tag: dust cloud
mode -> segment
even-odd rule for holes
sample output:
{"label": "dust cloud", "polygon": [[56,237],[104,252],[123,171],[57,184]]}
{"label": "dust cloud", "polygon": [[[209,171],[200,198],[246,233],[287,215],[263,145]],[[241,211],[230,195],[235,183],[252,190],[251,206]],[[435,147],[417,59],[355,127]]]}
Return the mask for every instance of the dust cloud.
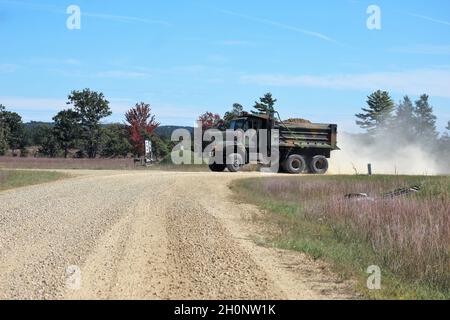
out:
{"label": "dust cloud", "polygon": [[382,137],[371,139],[370,142],[365,139],[360,135],[355,135],[343,133],[339,135],[338,145],[341,151],[333,151],[330,160],[330,174],[367,174],[368,170],[368,163],[372,164],[372,169],[374,174],[392,174],[415,175],[427,175],[450,174],[450,164],[446,161],[441,159],[437,154],[425,149],[419,144],[409,141],[400,141],[395,139],[395,135],[390,136],[386,134]]}

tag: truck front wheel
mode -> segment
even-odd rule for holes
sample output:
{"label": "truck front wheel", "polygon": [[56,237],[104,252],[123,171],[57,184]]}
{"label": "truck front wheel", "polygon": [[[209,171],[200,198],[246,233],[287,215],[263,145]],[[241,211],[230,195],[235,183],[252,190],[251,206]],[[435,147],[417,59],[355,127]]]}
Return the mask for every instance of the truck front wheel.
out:
{"label": "truck front wheel", "polygon": [[228,156],[227,161],[226,168],[231,172],[239,172],[244,164],[244,162],[241,155],[236,153]]}
{"label": "truck front wheel", "polygon": [[310,167],[311,173],[316,174],[325,174],[328,170],[329,166],[327,158],[324,156],[318,155],[320,156],[316,156],[311,159],[309,167]]}
{"label": "truck front wheel", "polygon": [[299,174],[305,171],[306,169],[306,161],[304,157],[300,155],[296,154],[292,154],[294,155],[291,155],[284,161],[282,165],[285,172],[287,172],[291,174]]}

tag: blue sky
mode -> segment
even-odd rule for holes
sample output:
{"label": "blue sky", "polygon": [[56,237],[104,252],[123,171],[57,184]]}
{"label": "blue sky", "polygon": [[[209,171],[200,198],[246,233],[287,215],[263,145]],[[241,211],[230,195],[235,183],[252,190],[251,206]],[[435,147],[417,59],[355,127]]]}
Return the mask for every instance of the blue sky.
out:
{"label": "blue sky", "polygon": [[[223,114],[236,101],[250,109],[257,98],[270,90],[278,100],[278,109],[283,117],[304,117],[316,122],[336,122],[346,131],[357,131],[353,116],[365,105],[366,96],[376,89],[389,90],[397,102],[406,93],[415,99],[422,93],[428,93],[439,119],[438,126],[441,131],[450,117],[450,0],[414,1],[362,1],[351,0],[281,1],[241,1],[181,0],[177,1],[37,0],[0,0],[0,103],[21,114],[25,120],[50,120],[55,113],[65,107],[67,95],[73,89],[89,88],[103,92],[110,101],[114,114],[107,121],[123,121],[124,112],[140,100],[150,103],[161,124],[193,125],[197,115],[207,110]],[[77,5],[81,10],[81,30],[69,30],[66,26],[68,5]],[[377,5],[381,10],[381,30],[369,30],[366,25],[368,5]]]}

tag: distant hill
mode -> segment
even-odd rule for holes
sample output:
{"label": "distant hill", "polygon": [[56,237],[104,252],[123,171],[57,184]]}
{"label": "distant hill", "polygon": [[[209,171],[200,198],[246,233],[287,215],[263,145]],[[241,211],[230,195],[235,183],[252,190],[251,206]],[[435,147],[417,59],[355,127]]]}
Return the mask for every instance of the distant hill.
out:
{"label": "distant hill", "polygon": [[170,139],[173,132],[174,131],[178,129],[184,129],[188,130],[192,135],[194,131],[194,129],[193,127],[183,126],[161,126],[155,129],[155,133],[163,139],[167,140],[171,140]]}
{"label": "distant hill", "polygon": [[25,128],[28,129],[33,129],[39,126],[53,126],[53,122],[44,122],[36,121],[32,121],[30,122],[24,123]]}
{"label": "distant hill", "polygon": [[[194,127],[184,126],[177,126],[171,125],[173,126],[167,125],[169,126],[159,126],[156,130],[155,128],[155,133],[163,139],[166,140],[170,140],[173,131],[174,131],[178,129],[185,129],[189,131],[192,135],[193,133]],[[42,122],[32,121],[24,124],[26,132],[27,132],[27,136],[33,136],[33,132],[37,127],[42,126],[47,126],[51,127],[54,125],[53,122]],[[104,124],[105,126],[109,124]]]}

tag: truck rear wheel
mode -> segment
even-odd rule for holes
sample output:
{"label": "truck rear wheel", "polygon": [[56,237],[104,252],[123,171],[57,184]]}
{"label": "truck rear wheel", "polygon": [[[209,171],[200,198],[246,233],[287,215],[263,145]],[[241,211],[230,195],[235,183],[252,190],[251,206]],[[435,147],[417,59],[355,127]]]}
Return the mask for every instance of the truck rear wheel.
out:
{"label": "truck rear wheel", "polygon": [[236,153],[228,156],[226,165],[227,169],[231,172],[236,172],[240,171],[240,170],[244,164],[244,162],[241,155]]}
{"label": "truck rear wheel", "polygon": [[294,155],[291,155],[284,161],[282,165],[285,172],[293,174],[299,174],[305,171],[307,166],[305,158],[303,156],[296,154],[292,154]]}
{"label": "truck rear wheel", "polygon": [[225,164],[218,164],[214,163],[209,165],[209,169],[214,172],[223,172],[225,170],[226,166]]}
{"label": "truck rear wheel", "polygon": [[309,165],[311,173],[316,174],[325,174],[328,170],[329,166],[327,158],[324,156],[319,155],[312,158]]}

